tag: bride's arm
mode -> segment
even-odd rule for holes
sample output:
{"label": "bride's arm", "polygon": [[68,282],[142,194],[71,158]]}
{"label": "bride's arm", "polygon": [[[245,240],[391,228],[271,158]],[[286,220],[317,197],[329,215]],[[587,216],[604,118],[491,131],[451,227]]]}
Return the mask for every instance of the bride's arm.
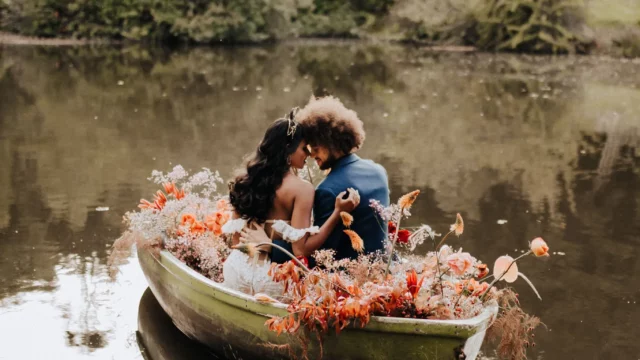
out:
{"label": "bride's arm", "polygon": [[[332,232],[337,224],[341,221],[340,212],[344,211],[349,212],[353,210],[359,203],[359,197],[355,191],[349,191],[349,195],[347,199],[341,199],[346,193],[346,190],[337,195],[333,212],[329,216],[320,228],[318,233],[311,235],[307,233],[303,238],[297,241],[292,244],[294,255],[299,256],[308,256],[323,245],[326,240]],[[309,186],[304,188],[295,198],[291,224],[292,228],[303,229],[310,227],[315,191],[309,183]]]}

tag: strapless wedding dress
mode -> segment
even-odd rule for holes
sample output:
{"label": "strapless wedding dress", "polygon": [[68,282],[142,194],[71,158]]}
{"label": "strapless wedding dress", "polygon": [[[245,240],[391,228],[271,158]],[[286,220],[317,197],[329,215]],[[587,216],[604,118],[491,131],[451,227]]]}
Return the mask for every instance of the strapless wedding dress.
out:
{"label": "strapless wedding dress", "polygon": [[[262,293],[280,301],[285,301],[284,290],[284,284],[275,282],[268,274],[271,265],[270,261],[262,261],[256,258],[251,258],[246,254],[238,250],[232,250],[229,256],[223,265],[223,274],[224,280],[223,285],[235,290],[251,295]],[[299,240],[307,234],[315,234],[319,232],[319,228],[316,226],[304,229],[297,229],[290,226],[286,221],[280,220],[268,220],[267,223],[272,223],[272,240],[277,233],[283,240],[290,242],[294,242]],[[245,219],[234,219],[228,221],[222,228],[223,233],[228,234],[233,234],[241,231],[248,225]]]}

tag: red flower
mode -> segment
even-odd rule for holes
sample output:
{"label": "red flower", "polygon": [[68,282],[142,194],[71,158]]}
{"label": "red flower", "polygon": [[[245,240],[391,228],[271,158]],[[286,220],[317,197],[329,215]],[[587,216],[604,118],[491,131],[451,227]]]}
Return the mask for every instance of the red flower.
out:
{"label": "red flower", "polygon": [[388,230],[389,234],[392,234],[396,232],[396,226],[394,222],[390,221],[388,223]]}
{"label": "red flower", "polygon": [[[412,234],[409,230],[403,229],[402,229],[398,232],[397,237],[397,242],[405,244],[409,242],[409,239]],[[397,229],[395,223],[389,220],[388,225],[388,229],[390,237],[390,239],[393,239],[393,237]]]}
{"label": "red flower", "polygon": [[397,238],[397,242],[406,244],[409,243],[409,239],[411,235],[411,233],[410,231],[405,229],[401,229],[398,233]]}

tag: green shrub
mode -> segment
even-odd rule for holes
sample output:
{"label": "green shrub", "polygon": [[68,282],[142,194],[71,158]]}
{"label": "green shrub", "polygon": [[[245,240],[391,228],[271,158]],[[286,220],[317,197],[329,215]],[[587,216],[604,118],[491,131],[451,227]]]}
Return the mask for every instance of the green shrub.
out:
{"label": "green shrub", "polygon": [[259,42],[287,36],[298,33],[304,36],[352,36],[355,29],[364,24],[372,17],[386,12],[394,0],[192,0],[188,1],[176,0],[0,0],[0,29],[32,36],[52,37],[105,38],[168,42],[173,41],[207,43],[232,42]]}
{"label": "green shrub", "polygon": [[475,17],[473,43],[480,48],[486,50],[513,51],[539,53],[584,53],[588,51],[593,42],[583,39],[574,29],[585,23],[582,17],[584,6],[582,0],[487,0],[485,4],[481,5]]}

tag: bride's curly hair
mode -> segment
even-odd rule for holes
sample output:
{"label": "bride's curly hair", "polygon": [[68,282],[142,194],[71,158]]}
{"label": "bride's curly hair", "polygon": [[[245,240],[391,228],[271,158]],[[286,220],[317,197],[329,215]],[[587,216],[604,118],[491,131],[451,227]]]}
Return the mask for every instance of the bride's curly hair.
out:
{"label": "bride's curly hair", "polygon": [[262,223],[266,220],[275,198],[276,191],[281,185],[284,177],[291,167],[288,161],[289,155],[295,152],[303,138],[303,128],[293,120],[295,113],[295,108],[287,117],[279,119],[270,125],[256,151],[249,159],[246,166],[246,170],[229,183],[229,197],[231,205],[241,218]]}

